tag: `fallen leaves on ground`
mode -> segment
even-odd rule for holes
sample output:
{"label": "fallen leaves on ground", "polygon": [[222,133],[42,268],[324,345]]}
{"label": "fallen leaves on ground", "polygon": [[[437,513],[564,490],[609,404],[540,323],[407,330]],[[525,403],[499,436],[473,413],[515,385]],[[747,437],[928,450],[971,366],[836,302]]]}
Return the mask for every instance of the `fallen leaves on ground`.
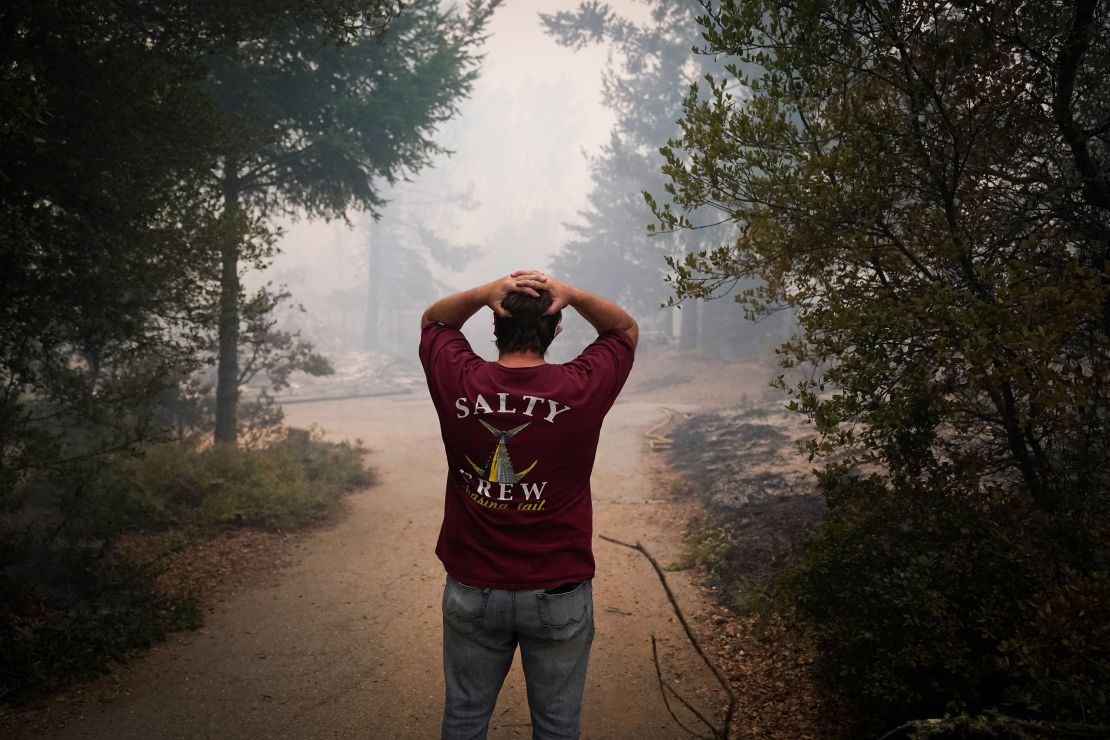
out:
{"label": "fallen leaves on ground", "polygon": [[157,584],[162,591],[172,598],[195,599],[210,607],[219,596],[234,591],[253,576],[266,571],[274,571],[288,555],[288,545],[299,536],[300,532],[266,531],[243,528],[221,530],[214,533],[190,533],[176,530],[127,534],[117,546],[117,553],[138,563],[145,564],[157,573]]}
{"label": "fallen leaves on ground", "polygon": [[[821,693],[810,672],[816,653],[811,636],[799,625],[787,625],[776,617],[741,616],[715,604],[706,611],[700,637],[706,652],[729,680],[738,698],[731,736],[735,738],[778,738],[794,740],[813,740],[843,736],[843,717],[837,706]],[[717,716],[723,718],[728,699],[722,696]]]}

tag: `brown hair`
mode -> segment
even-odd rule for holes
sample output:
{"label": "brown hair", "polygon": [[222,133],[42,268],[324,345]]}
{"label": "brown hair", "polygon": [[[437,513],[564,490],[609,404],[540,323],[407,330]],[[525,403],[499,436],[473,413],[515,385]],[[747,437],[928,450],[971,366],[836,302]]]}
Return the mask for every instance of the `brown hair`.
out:
{"label": "brown hair", "polygon": [[538,298],[522,293],[515,292],[507,294],[500,304],[511,316],[503,317],[495,315],[494,328],[496,345],[501,352],[535,351],[543,355],[553,340],[562,315],[561,310],[549,316],[545,313],[552,303],[550,292],[540,290]]}

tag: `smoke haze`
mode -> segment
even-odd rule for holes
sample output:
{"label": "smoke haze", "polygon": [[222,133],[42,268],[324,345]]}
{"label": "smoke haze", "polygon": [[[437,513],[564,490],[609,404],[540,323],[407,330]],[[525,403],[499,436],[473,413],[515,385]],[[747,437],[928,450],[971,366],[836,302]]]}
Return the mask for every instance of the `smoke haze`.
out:
{"label": "smoke haze", "polygon": [[[385,248],[428,252],[413,229],[425,228],[466,254],[467,260],[452,269],[428,258],[426,278],[433,297],[472,286],[519,267],[548,268],[550,259],[568,239],[563,224],[575,220],[590,188],[587,154],[595,154],[609,137],[615,117],[602,103],[602,76],[608,51],[601,45],[575,50],[559,46],[544,30],[538,14],[576,9],[578,0],[509,1],[496,12],[484,50],[485,58],[471,98],[464,102],[458,115],[444,126],[438,139],[453,155],[436,159],[435,166],[388,191],[379,229],[394,231]],[[326,352],[352,348],[359,343],[369,276],[368,242],[373,228],[367,214],[350,214],[351,223],[308,221],[287,223],[279,254],[267,271],[245,276],[248,289],[270,280],[286,284],[308,313],[287,319]],[[466,327],[476,351],[489,353],[486,324],[477,317]],[[637,20],[646,16],[641,3],[619,0],[611,5],[618,13]],[[419,276],[382,270],[383,281],[419,280]],[[650,219],[645,207],[644,224]]]}

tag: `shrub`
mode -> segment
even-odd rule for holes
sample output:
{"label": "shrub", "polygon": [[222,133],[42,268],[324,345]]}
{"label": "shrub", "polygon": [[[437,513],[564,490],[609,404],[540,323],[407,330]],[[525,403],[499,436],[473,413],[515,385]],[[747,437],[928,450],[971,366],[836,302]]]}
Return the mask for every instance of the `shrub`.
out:
{"label": "shrub", "polygon": [[1014,637],[1001,644],[1001,664],[1008,669],[1014,682],[1007,690],[1007,700],[1046,717],[1110,718],[1110,573],[1101,570],[1086,575],[1069,570],[1061,582],[1037,596],[1030,619],[1019,627]]}
{"label": "shrub", "polygon": [[111,472],[105,484],[120,486],[128,492],[123,508],[133,515],[138,525],[190,524],[205,527],[231,524],[283,529],[323,515],[349,490],[372,483],[373,478],[361,461],[367,451],[359,442],[327,443],[316,435],[303,444],[289,438],[258,449],[218,445],[199,450],[190,442],[172,442],[148,447],[141,456],[127,460]]}
{"label": "shrub", "polygon": [[371,484],[374,478],[362,461],[367,452],[360,442],[329,443],[315,429],[313,434],[295,435],[257,450],[218,445],[202,449],[183,441],[152,445],[136,456],[100,457],[64,480],[44,474],[27,486],[21,516],[0,520],[0,705],[60,686],[67,680],[97,675],[111,662],[162,639],[170,631],[199,625],[200,611],[195,600],[171,598],[157,589],[157,560],[142,566],[118,554],[112,545],[121,536],[136,529],[177,527],[204,532],[221,526],[289,527],[327,515],[346,491]]}
{"label": "shrub", "polygon": [[96,558],[87,553],[64,550],[48,561],[36,560],[34,570],[9,568],[0,581],[0,704],[17,701],[42,691],[53,689],[72,679],[91,678],[103,672],[111,660],[120,660],[163,639],[171,631],[199,627],[201,612],[195,599],[171,599],[157,590],[153,573],[127,560]]}
{"label": "shrub", "polygon": [[955,482],[940,490],[891,489],[878,478],[849,478],[832,473],[821,477],[830,512],[821,529],[806,540],[801,557],[783,579],[784,593],[817,630],[820,652],[817,670],[826,683],[853,703],[863,730],[876,731],[912,720],[955,712],[977,713],[996,708],[1022,716],[1047,716],[1059,720],[1090,721],[1107,716],[1105,690],[1110,663],[1106,574],[1070,572],[1062,581],[1057,577],[1068,553],[1060,551],[1049,525],[1026,506],[998,494],[964,491]]}
{"label": "shrub", "polygon": [[733,536],[728,529],[712,525],[709,521],[700,520],[691,522],[683,533],[683,549],[675,569],[685,569],[695,567],[703,567],[711,573],[724,563],[733,544]]}

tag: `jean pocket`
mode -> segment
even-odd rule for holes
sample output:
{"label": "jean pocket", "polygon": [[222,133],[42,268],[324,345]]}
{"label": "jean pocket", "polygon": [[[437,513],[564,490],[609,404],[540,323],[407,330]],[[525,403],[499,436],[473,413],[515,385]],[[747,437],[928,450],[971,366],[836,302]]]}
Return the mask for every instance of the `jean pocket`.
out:
{"label": "jean pocket", "polygon": [[555,641],[565,641],[577,636],[586,626],[592,613],[592,585],[590,580],[586,580],[569,592],[550,594],[542,592],[537,592],[538,609],[544,638]]}
{"label": "jean pocket", "polygon": [[484,616],[491,589],[466,586],[448,575],[444,591],[443,602],[444,613],[450,618],[457,622],[469,624],[480,623]]}

